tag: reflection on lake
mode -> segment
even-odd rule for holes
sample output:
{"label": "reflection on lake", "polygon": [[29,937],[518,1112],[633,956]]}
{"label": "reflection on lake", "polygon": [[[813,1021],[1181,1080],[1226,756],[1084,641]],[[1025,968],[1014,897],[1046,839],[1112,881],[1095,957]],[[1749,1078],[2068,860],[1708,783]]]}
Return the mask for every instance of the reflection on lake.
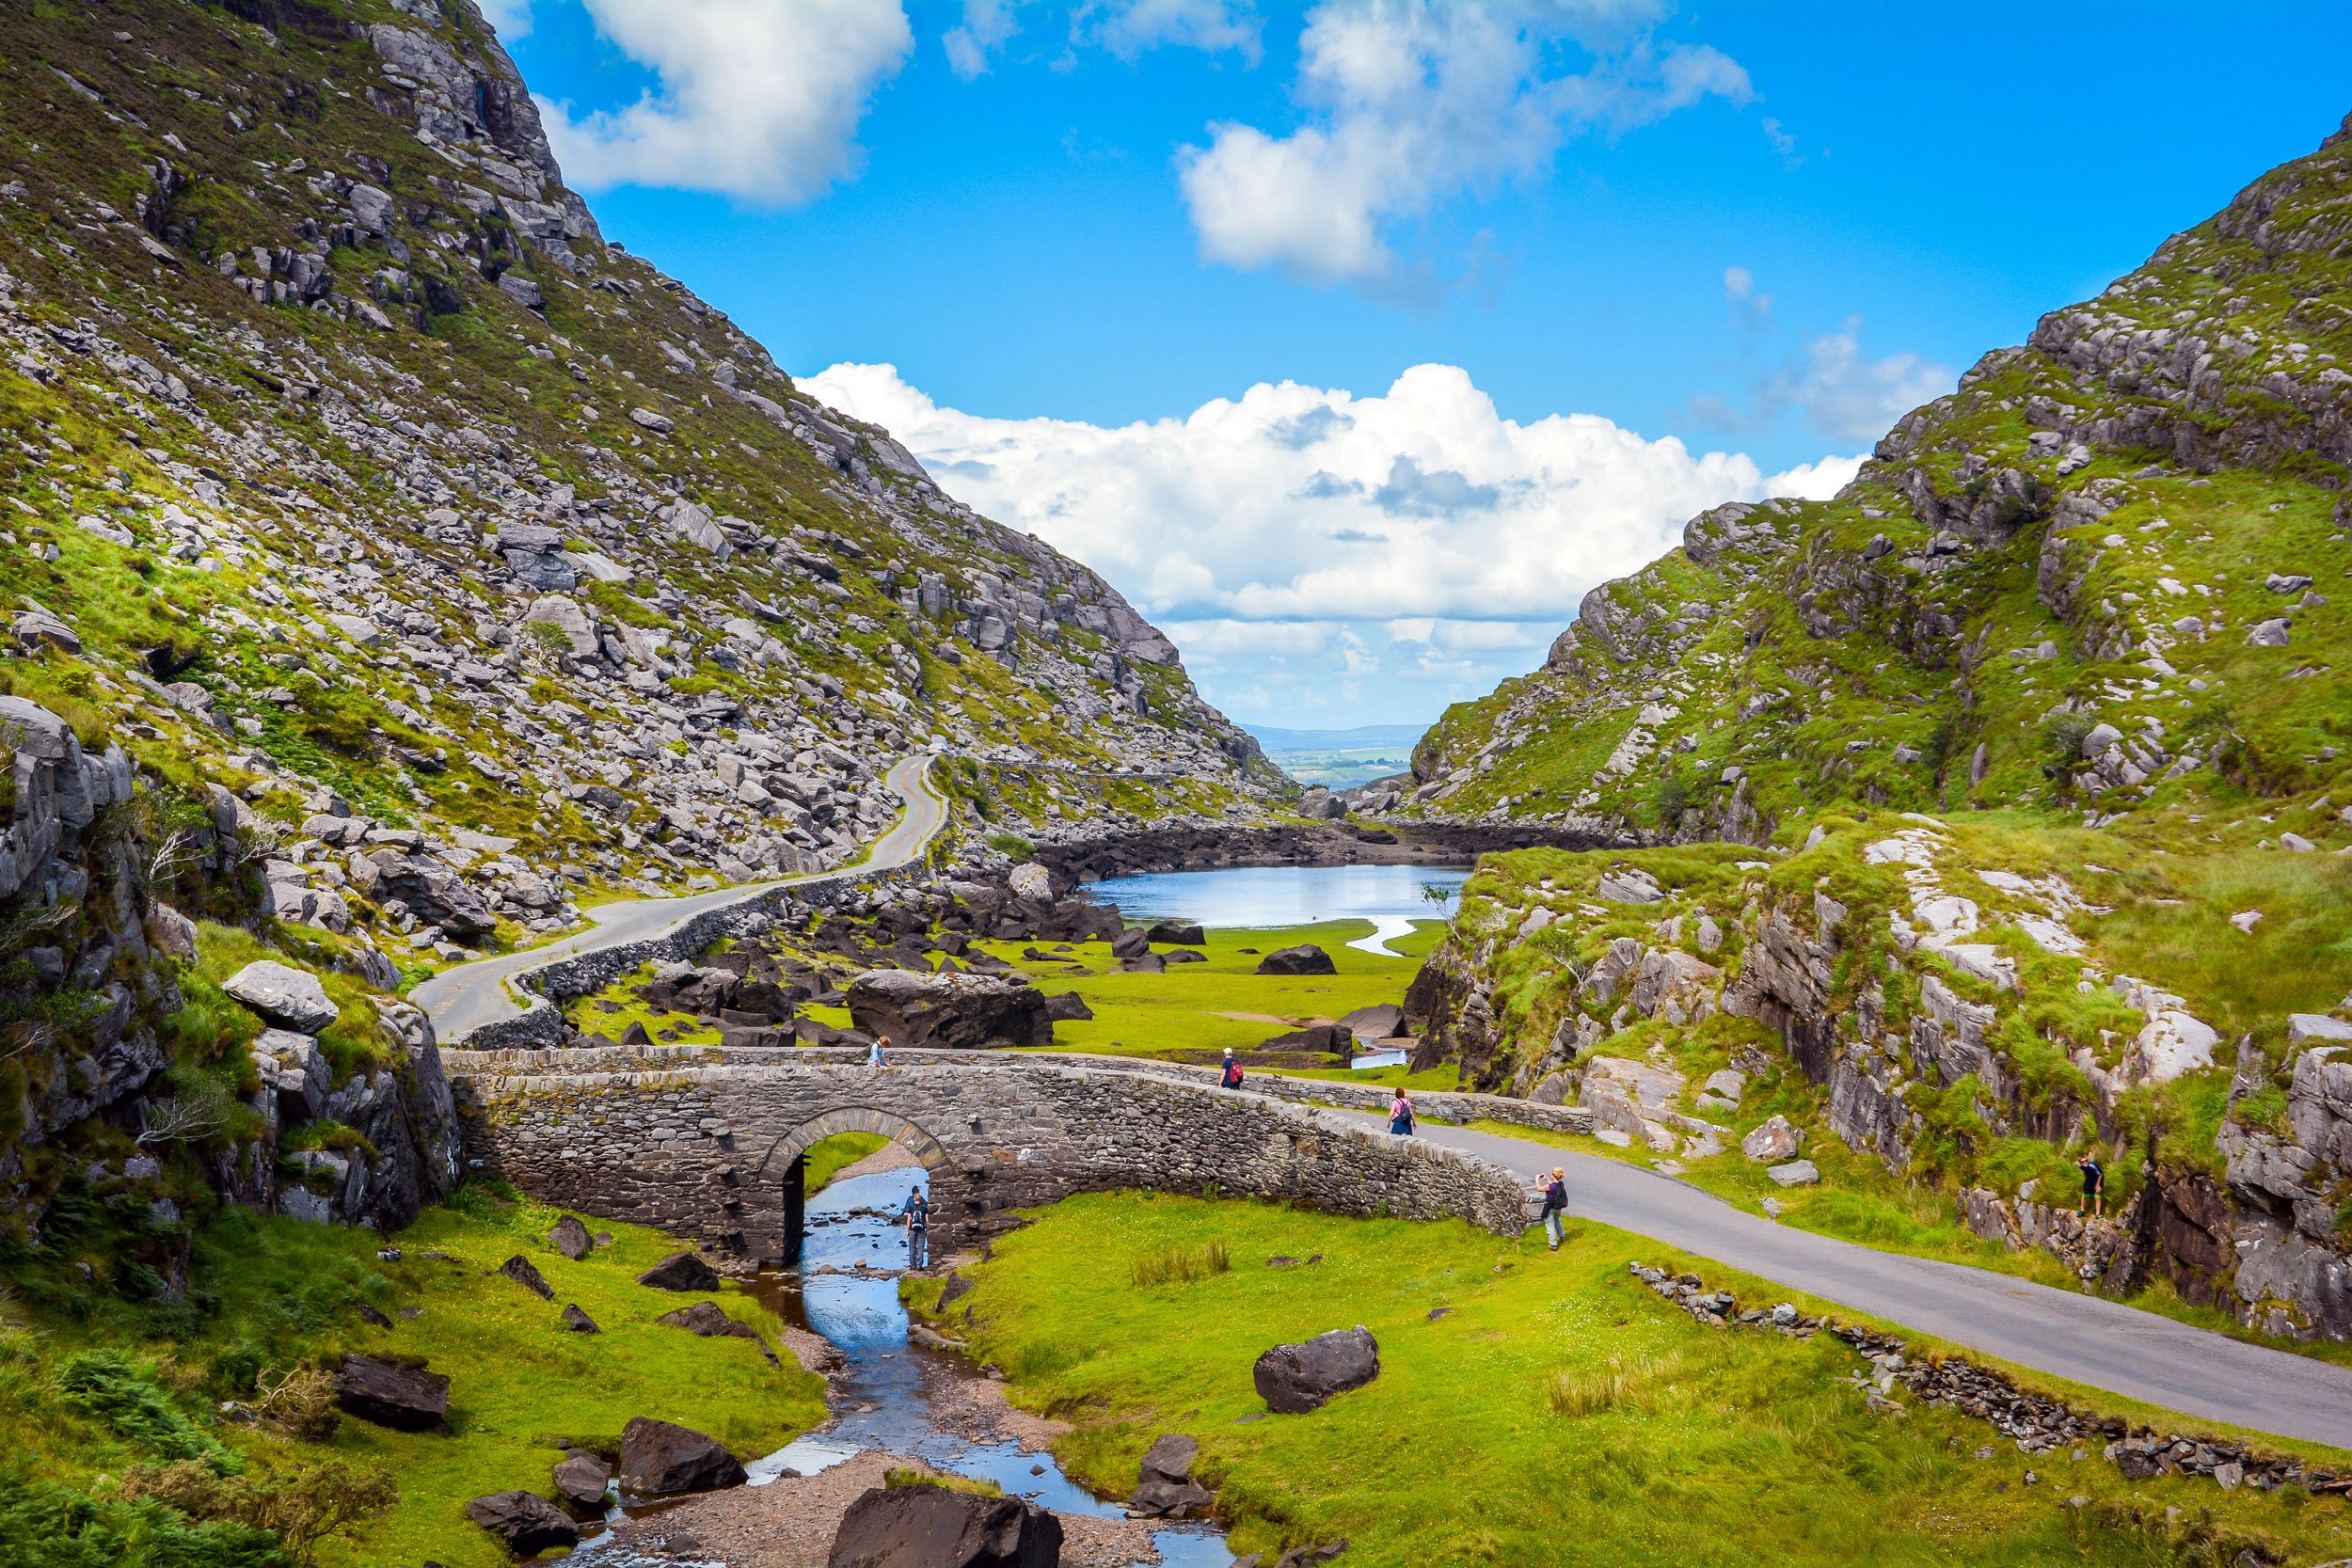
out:
{"label": "reflection on lake", "polygon": [[[1341,919],[1450,918],[1471,867],[1403,864],[1249,867],[1150,874],[1104,879],[1082,890],[1097,901],[1116,904],[1130,922],[1185,920],[1215,927],[1274,928]],[[1426,898],[1424,888],[1443,889],[1442,902]]]}

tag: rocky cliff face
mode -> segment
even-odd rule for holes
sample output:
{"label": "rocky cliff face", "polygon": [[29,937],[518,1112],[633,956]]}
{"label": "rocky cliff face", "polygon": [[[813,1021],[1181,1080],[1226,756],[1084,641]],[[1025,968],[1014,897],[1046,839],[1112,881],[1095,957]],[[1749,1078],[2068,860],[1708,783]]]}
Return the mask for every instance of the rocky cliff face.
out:
{"label": "rocky cliff face", "polygon": [[[2312,155],[2270,173],[2093,301],[2053,313],[2022,347],[1986,356],[1950,395],[1907,417],[1834,501],[1724,505],[1692,519],[1676,554],[1590,594],[1539,672],[1452,712],[1422,741],[1399,812],[1562,827],[1631,854],[1491,857],[1412,994],[1424,1067],[1450,1060],[1484,1086],[1593,1105],[1609,1134],[1669,1160],[1792,1160],[1809,1133],[1947,1192],[1962,1221],[1988,1240],[2056,1252],[2091,1287],[2122,1291],[2161,1272],[2188,1295],[2280,1335],[2352,1336],[2344,1047],[2352,1038],[2352,964],[2339,952],[2352,879],[2352,760],[2342,753],[2352,672],[2352,122]],[[2105,1223],[2073,1216],[2073,1153],[2102,1158],[2119,1203]]]}
{"label": "rocky cliff face", "polygon": [[2352,244],[2344,213],[2351,129],[2272,173],[2094,300],[2047,316],[2024,346],[1986,355],[1953,393],[1905,418],[1835,500],[1724,505],[1692,519],[1677,552],[1588,594],[1541,669],[1449,714],[1421,743],[1402,811],[1602,822],[1671,838],[1730,837],[1757,842],[1827,800],[1937,809],[2012,805],[2143,812],[2244,787],[2263,795],[2322,792],[2340,770],[2330,716],[2345,707],[2352,626],[2341,589],[2352,520]]}
{"label": "rocky cliff face", "polygon": [[563,185],[524,85],[470,4],[211,8],[184,0],[118,19],[70,10],[10,13],[0,81],[0,393],[12,437],[0,460],[7,593],[26,696],[77,700],[119,728],[131,753],[220,782],[289,840],[272,880],[277,912],[337,931],[389,910],[390,935],[477,943],[500,921],[549,929],[587,887],[652,887],[837,864],[896,810],[876,786],[892,755],[934,742],[976,766],[1045,768],[1074,816],[1137,774],[1184,778],[1183,797],[1128,788],[1115,805],[1129,816],[1219,809],[1279,780],[1245,736],[1196,696],[1170,643],[1091,571],[947,499],[897,442],[808,401],[724,314],[603,239],[584,202]]}
{"label": "rocky cliff face", "polygon": [[[572,924],[590,892],[668,891],[843,863],[897,814],[879,782],[892,759],[926,745],[946,752],[963,826],[1120,822],[1247,811],[1281,776],[1192,689],[1171,643],[1088,568],[949,499],[896,441],[807,399],[724,314],[612,243],[561,177],[524,83],[468,0],[165,0],[134,8],[18,7],[0,14],[0,722],[14,772],[0,810],[0,1171],[11,1227],[34,1231],[63,1191],[145,1206],[163,1273],[191,1214],[224,1196],[311,1218],[399,1226],[455,1180],[454,1125],[429,1022],[395,994],[416,970]],[[296,1017],[239,998],[241,974],[283,962],[332,1005]]]}

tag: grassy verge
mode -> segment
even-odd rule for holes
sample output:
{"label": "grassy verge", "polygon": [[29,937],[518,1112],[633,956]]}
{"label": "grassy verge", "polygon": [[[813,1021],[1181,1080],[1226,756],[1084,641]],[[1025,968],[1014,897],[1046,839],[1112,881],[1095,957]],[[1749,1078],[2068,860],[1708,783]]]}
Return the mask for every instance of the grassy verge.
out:
{"label": "grassy verge", "polygon": [[[787,1357],[779,1371],[744,1339],[700,1338],[653,1321],[689,1299],[638,1286],[634,1276],[677,1244],[658,1232],[614,1225],[612,1243],[574,1263],[541,1241],[558,1212],[469,1191],[461,1207],[436,1208],[398,1238],[399,1262],[377,1259],[378,1236],[230,1212],[198,1234],[185,1295],[134,1300],[129,1283],[81,1277],[72,1238],[2,1268],[15,1317],[0,1348],[0,1472],[106,1502],[113,1476],[174,1456],[153,1421],[128,1423],[76,1406],[59,1391],[58,1371],[77,1352],[116,1352],[171,1419],[227,1449],[249,1475],[302,1479],[332,1465],[389,1475],[398,1487],[398,1504],[320,1551],[328,1565],[437,1561],[449,1568],[501,1568],[508,1555],[462,1513],[467,1498],[509,1487],[547,1492],[559,1439],[612,1452],[628,1419],[645,1414],[709,1433],[742,1455],[770,1450],[823,1418],[820,1383]],[[330,1436],[298,1437],[272,1423],[243,1427],[215,1419],[219,1400],[250,1400],[289,1371],[331,1367],[344,1350],[421,1360],[452,1377],[450,1434],[395,1433],[344,1418]],[[24,1557],[0,1546],[0,1562],[77,1562],[70,1535],[12,1518]],[[258,1568],[270,1558],[126,1552],[96,1560]],[[555,1287],[552,1302],[491,1271],[520,1253]],[[730,1286],[722,1305],[775,1342],[781,1324]],[[602,1330],[595,1336],[564,1331],[557,1313],[576,1302]],[[366,1306],[394,1324],[387,1330],[362,1321]]]}
{"label": "grassy verge", "polygon": [[[1055,1048],[1093,1053],[1171,1057],[1214,1056],[1227,1047],[1246,1052],[1311,1018],[1334,1019],[1363,1006],[1398,1002],[1443,923],[1427,920],[1391,945],[1405,957],[1388,958],[1346,946],[1374,929],[1367,920],[1343,920],[1285,928],[1209,930],[1200,963],[1173,963],[1160,975],[1120,971],[1106,942],[1072,943],[1067,954],[1042,945],[1054,962],[1022,958],[1035,943],[993,941],[975,944],[1025,970],[1048,994],[1076,991],[1096,1015],[1091,1021],[1057,1022]],[[1260,976],[1254,970],[1264,953],[1310,942],[1331,954],[1337,974],[1321,976]]]}
{"label": "grassy verge", "polygon": [[812,1197],[828,1186],[841,1171],[887,1146],[890,1141],[885,1135],[865,1132],[844,1132],[828,1137],[806,1151],[803,1177],[803,1195]]}
{"label": "grassy verge", "polygon": [[[1979,1237],[1961,1223],[1951,1196],[1893,1176],[1872,1156],[1857,1154],[1832,1139],[1815,1139],[1804,1150],[1822,1174],[1819,1185],[1782,1189],[1736,1149],[1704,1160],[1678,1160],[1679,1178],[1751,1213],[1762,1213],[1767,1196],[1779,1204],[1778,1223],[1886,1251],[1964,1264],[2064,1290],[2081,1290],[2080,1280],[2058,1258],[2037,1247],[2013,1251]],[[2352,1367],[2352,1344],[2287,1338],[2263,1334],[2213,1308],[2188,1302],[2168,1281],[2158,1278],[2129,1298],[2132,1306],[2239,1339]],[[1620,1149],[1592,1137],[1500,1122],[1470,1123],[1475,1131],[1645,1165],[1656,1158],[1640,1148]],[[2073,1195],[2060,1188],[2061,1202]]]}
{"label": "grassy verge", "polygon": [[[1108,1492],[1132,1487],[1141,1453],[1162,1431],[1189,1432],[1243,1552],[1347,1536],[1364,1562],[1675,1564],[1746,1561],[1764,1542],[1776,1563],[2225,1563],[2249,1547],[2275,1560],[2315,1560],[2343,1554],[2344,1499],[2234,1493],[2179,1479],[2129,1484],[2097,1456],[2020,1455],[1981,1423],[1928,1406],[1875,1417],[1848,1379],[1859,1362],[1841,1342],[1703,1329],[1625,1275],[1626,1260],[1679,1261],[1650,1241],[1588,1224],[1557,1257],[1459,1225],[1329,1219],[1257,1205],[1104,1194],[1069,1200],[998,1243],[946,1322],[1010,1378],[1016,1400],[1078,1424],[1059,1449],[1066,1469]],[[1360,1322],[1381,1341],[1378,1380],[1307,1416],[1268,1416],[1251,1386],[1252,1360],[1267,1346]],[[1178,1283],[1138,1285],[1137,1262],[1213,1241],[1226,1244],[1232,1267]],[[1772,1288],[1704,1265],[1709,1279],[1776,1301]],[[1268,1270],[1263,1259],[1321,1253],[1316,1266]]]}

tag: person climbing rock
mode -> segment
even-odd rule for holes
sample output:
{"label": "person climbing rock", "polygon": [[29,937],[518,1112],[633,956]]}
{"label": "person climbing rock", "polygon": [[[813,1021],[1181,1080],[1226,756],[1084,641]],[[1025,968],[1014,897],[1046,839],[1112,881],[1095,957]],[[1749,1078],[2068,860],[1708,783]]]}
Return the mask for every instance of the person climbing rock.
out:
{"label": "person climbing rock", "polygon": [[2076,1162],[2082,1175],[2082,1194],[2080,1212],[2090,1217],[2104,1218],[2105,1171],[2092,1152],[2086,1150]]}
{"label": "person climbing rock", "polygon": [[1541,1216],[1547,1234],[1549,1249],[1556,1252],[1565,1240],[1564,1215],[1566,1200],[1564,1167],[1554,1166],[1545,1189],[1541,1208]]}

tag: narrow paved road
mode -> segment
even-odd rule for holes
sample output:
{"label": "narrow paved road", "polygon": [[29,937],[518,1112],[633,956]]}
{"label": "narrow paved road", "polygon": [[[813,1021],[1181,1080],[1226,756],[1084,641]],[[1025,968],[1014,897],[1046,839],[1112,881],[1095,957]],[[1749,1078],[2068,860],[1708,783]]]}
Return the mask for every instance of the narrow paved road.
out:
{"label": "narrow paved road", "polygon": [[1625,1163],[1471,1130],[1423,1123],[1423,1139],[1477,1155],[1533,1180],[1558,1165],[1566,1168],[1570,1212],[2022,1366],[2192,1416],[2352,1449],[2352,1370],[2235,1339],[2099,1297],[2068,1291],[1967,1266],[1878,1251],[1750,1215],[1688,1183]]}
{"label": "narrow paved road", "polygon": [[[542,947],[460,964],[420,984],[409,998],[432,1017],[438,1037],[449,1043],[485,1024],[518,1016],[525,1006],[506,982],[566,958],[659,936],[693,916],[753,897],[771,889],[816,879],[803,876],[675,897],[632,900],[607,904],[589,912],[592,927]],[[901,820],[874,842],[860,870],[882,870],[904,864],[917,859],[946,819],[946,801],[931,790],[926,774],[933,756],[918,752],[891,767],[883,782],[907,803]]]}

